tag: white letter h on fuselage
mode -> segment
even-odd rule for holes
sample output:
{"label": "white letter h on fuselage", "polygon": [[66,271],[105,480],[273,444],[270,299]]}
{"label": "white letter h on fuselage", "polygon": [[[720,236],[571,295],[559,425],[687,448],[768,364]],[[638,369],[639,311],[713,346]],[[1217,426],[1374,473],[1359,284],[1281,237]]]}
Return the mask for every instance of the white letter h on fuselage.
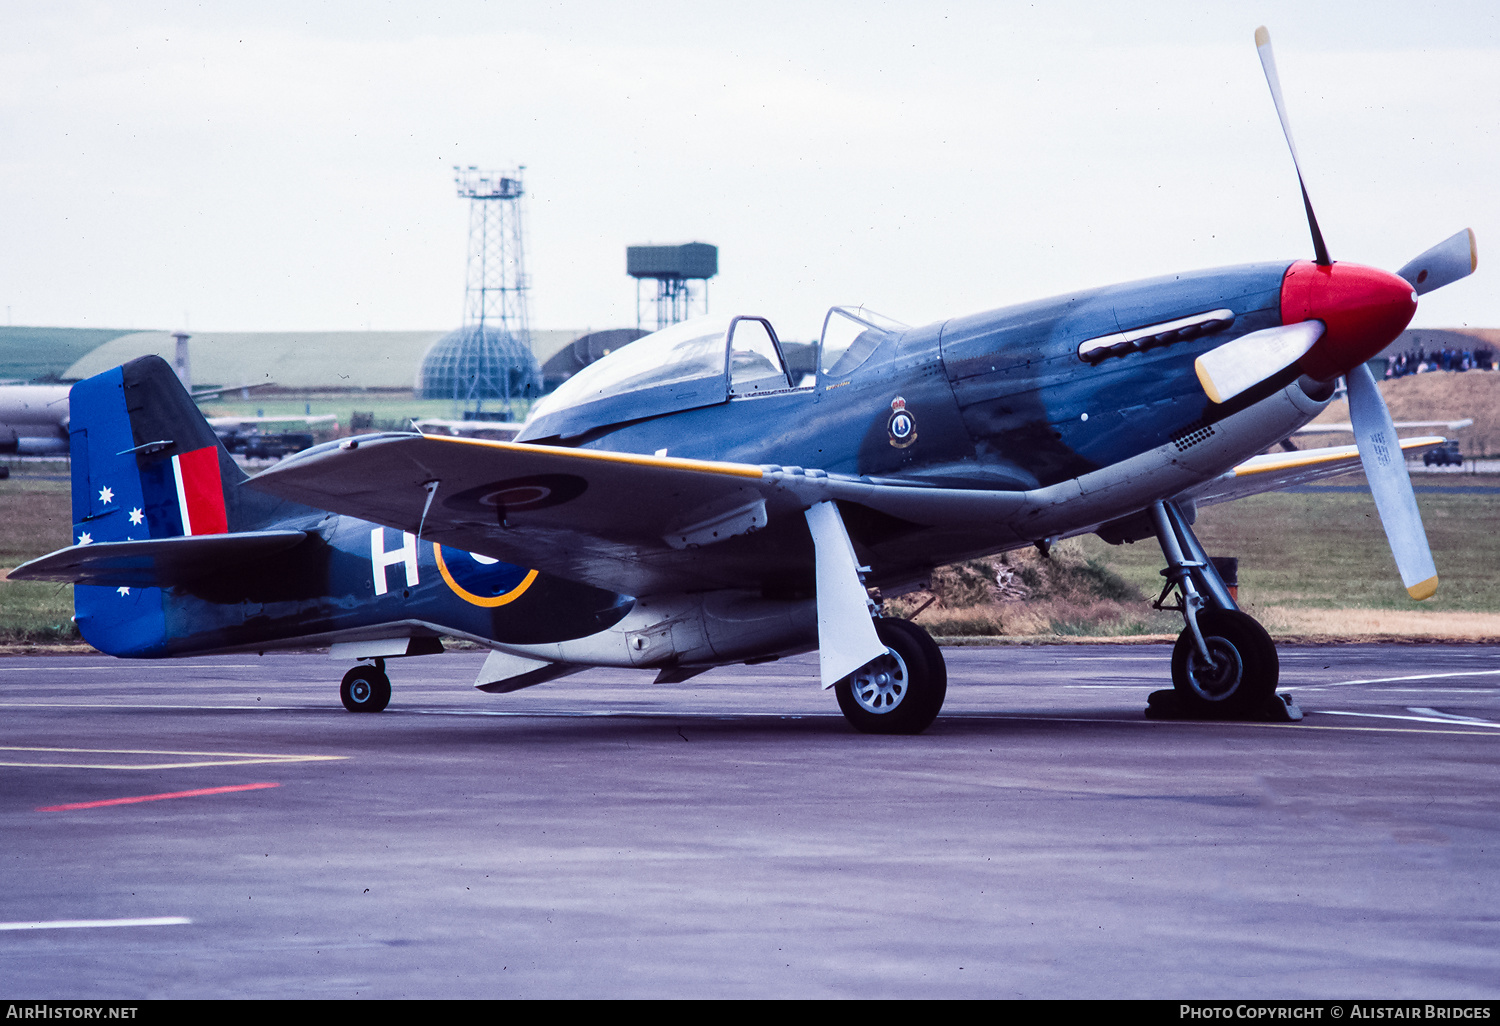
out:
{"label": "white letter h on fuselage", "polygon": [[371,532],[371,555],[375,595],[384,595],[387,591],[387,568],[394,564],[405,562],[407,588],[415,587],[419,584],[418,565],[418,551],[416,535],[403,531],[403,544],[401,548],[388,552],[384,548],[383,540],[384,528],[376,527]]}

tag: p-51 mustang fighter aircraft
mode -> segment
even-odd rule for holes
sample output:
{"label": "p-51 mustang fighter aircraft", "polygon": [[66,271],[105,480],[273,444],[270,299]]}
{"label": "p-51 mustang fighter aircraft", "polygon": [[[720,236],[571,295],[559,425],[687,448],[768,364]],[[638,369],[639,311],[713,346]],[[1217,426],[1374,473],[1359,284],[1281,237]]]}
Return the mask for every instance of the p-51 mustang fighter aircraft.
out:
{"label": "p-51 mustang fighter aircraft", "polygon": [[[1422,294],[1474,271],[1473,233],[1458,233],[1393,274],[1331,259],[1303,188],[1315,258],[1210,270],[1087,291],[913,328],[862,309],[834,307],[824,321],[814,381],[793,381],[771,323],[754,315],[686,322],[642,339],[583,370],[536,405],[515,442],[385,433],[316,446],[249,480],[231,462],[165,364],[148,357],[77,385],[73,397],[75,545],[18,568],[10,577],[75,582],[79,628],[95,647],[124,656],[158,656],[327,643],[359,664],[345,677],[341,696],[350,710],[383,709],[391,694],[384,659],[440,650],[439,635],[468,637],[492,649],[477,686],[505,693],[591,666],[650,667],[660,682],[680,682],[713,667],[818,649],[821,677],[854,727],[867,732],[919,733],[938,715],[948,684],[942,652],[919,626],[880,614],[867,597],[870,584],[889,594],[926,580],[934,566],[1092,531],[1113,542],[1156,536],[1165,555],[1167,586],[1186,622],[1172,657],[1172,683],[1186,708],[1200,716],[1254,716],[1275,699],[1278,659],[1269,635],[1236,605],[1191,529],[1196,507],[1364,467],[1407,591],[1421,600],[1438,584],[1400,449],[1441,439],[1399,441],[1365,361],[1401,333]],[[1323,410],[1344,377],[1358,446],[1258,456]],[[1291,140],[1268,38],[1260,29],[1256,41],[1289,145]]]}

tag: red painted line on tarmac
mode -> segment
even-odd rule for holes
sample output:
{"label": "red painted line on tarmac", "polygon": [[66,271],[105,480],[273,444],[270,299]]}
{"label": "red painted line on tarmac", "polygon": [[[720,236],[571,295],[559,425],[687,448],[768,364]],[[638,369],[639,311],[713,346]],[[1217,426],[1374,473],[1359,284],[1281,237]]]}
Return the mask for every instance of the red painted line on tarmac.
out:
{"label": "red painted line on tarmac", "polygon": [[140,803],[161,800],[245,791],[278,787],[280,783],[268,782],[191,790],[142,796],[135,796],[88,802],[73,803],[53,806],[39,807],[34,811],[64,811],[95,808],[109,806]]}

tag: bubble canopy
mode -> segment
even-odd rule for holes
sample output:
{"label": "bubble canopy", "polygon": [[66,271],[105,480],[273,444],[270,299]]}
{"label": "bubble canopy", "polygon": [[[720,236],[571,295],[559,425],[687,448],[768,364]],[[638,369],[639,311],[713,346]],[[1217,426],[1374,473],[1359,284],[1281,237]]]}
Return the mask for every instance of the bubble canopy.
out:
{"label": "bubble canopy", "polygon": [[[584,368],[535,405],[518,438],[528,440],[574,437],[596,428],[724,402],[737,398],[794,390],[779,341],[770,322],[762,317],[717,315],[688,320],[642,338]],[[863,361],[877,340],[899,333],[905,326],[859,308],[834,308],[827,321],[849,327],[836,331],[840,370]],[[825,326],[824,346],[830,345],[830,334]]]}
{"label": "bubble canopy", "polygon": [[646,336],[579,371],[533,407],[533,417],[541,418],[557,411],[643,390],[683,385],[702,379],[722,376],[724,371],[725,339],[732,318],[725,316],[709,316],[686,321]]}
{"label": "bubble canopy", "polygon": [[758,317],[716,315],[688,320],[642,338],[584,368],[535,405],[519,437],[523,440],[574,436],[597,427],[725,402],[733,395],[749,395],[790,389],[792,385],[771,323]]}

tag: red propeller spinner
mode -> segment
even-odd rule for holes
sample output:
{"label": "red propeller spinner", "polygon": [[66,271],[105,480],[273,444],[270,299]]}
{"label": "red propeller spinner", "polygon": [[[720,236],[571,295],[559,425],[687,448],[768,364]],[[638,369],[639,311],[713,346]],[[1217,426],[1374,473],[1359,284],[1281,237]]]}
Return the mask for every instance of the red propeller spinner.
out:
{"label": "red propeller spinner", "polygon": [[1299,368],[1314,380],[1327,381],[1346,373],[1376,355],[1400,335],[1417,310],[1417,295],[1410,283],[1395,274],[1376,268],[1344,262],[1324,264],[1300,260],[1289,267],[1283,279],[1280,299],[1282,323],[1288,325],[1310,320],[1322,321],[1327,328],[1320,339],[1298,361]]}

